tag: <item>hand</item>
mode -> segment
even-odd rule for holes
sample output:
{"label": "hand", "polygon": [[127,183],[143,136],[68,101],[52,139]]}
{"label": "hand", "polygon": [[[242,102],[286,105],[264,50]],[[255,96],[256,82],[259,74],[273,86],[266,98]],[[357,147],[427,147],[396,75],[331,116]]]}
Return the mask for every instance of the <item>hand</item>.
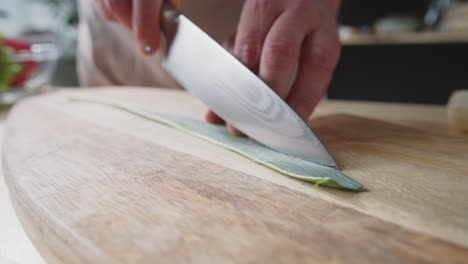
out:
{"label": "hand", "polygon": [[[160,12],[163,0],[96,0],[104,15],[109,20],[122,24],[130,30],[134,32],[135,36],[138,41],[142,53],[148,55],[155,53],[159,47],[160,43]],[[181,0],[170,0],[169,3],[175,8],[179,9],[181,5]]]}
{"label": "hand", "polygon": [[[302,119],[307,120],[320,100],[325,94],[339,58],[341,46],[338,37],[336,20],[340,0],[246,0],[243,9],[237,31],[223,46],[255,73],[294,109]],[[225,123],[214,112],[209,111],[206,116],[206,120],[211,123]],[[242,135],[240,131],[228,125],[229,130],[235,135]],[[293,84],[290,85],[297,65],[297,75]]]}

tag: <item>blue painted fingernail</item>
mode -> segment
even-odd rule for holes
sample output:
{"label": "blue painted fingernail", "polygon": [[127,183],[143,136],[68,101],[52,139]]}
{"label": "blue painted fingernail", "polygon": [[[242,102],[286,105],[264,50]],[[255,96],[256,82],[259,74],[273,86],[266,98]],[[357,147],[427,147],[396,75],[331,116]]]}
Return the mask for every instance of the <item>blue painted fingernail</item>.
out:
{"label": "blue painted fingernail", "polygon": [[148,45],[144,43],[142,43],[141,46],[141,53],[144,55],[150,55],[154,54],[157,49],[154,45]]}

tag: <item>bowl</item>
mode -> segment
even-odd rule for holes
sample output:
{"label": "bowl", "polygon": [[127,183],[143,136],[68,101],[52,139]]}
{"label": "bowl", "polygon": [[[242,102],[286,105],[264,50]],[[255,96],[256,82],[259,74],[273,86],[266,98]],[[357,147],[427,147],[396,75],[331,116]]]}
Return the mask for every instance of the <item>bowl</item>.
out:
{"label": "bowl", "polygon": [[49,82],[55,70],[59,56],[59,50],[55,43],[34,43],[32,44],[28,44],[26,48],[14,51],[10,59],[12,64],[13,63],[21,65],[22,71],[16,77],[18,80],[12,82],[8,90],[0,92],[0,105],[10,105],[29,95],[40,93],[41,88],[45,87]]}

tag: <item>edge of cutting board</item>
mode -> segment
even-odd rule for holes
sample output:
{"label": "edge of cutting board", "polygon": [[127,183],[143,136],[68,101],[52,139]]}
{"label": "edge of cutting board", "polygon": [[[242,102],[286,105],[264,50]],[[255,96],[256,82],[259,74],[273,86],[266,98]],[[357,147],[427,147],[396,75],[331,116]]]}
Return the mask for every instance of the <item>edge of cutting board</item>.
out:
{"label": "edge of cutting board", "polygon": [[[205,183],[213,191],[224,191],[233,195],[236,190],[243,193],[243,186],[233,185],[229,188],[225,189],[223,184],[233,184],[232,180],[225,182],[219,178],[221,174],[239,177],[256,186],[263,194],[259,196],[252,194],[256,201],[265,206],[253,210],[251,204],[237,201],[242,211],[228,211],[238,217],[247,217],[243,220],[254,221],[245,212],[255,215],[256,211],[264,212],[269,207],[284,223],[293,226],[299,221],[304,221],[303,211],[310,218],[324,220],[323,226],[310,224],[303,234],[292,237],[288,234],[275,233],[277,229],[271,230],[275,239],[293,240],[284,245],[294,251],[295,239],[305,239],[303,242],[309,245],[311,255],[301,261],[323,263],[349,261],[353,257],[362,263],[379,261],[383,263],[398,260],[408,262],[426,261],[430,263],[444,262],[449,263],[465,263],[468,258],[467,249],[422,233],[411,231],[401,226],[325,201],[316,197],[316,193],[308,195],[280,184],[259,179],[245,173],[228,168],[223,168],[218,165],[196,157],[160,146],[154,145],[154,149],[166,150],[182,158],[205,164],[219,171],[212,176],[221,182]],[[24,183],[11,172],[11,166],[18,167],[24,160],[12,160],[4,159],[4,168],[5,176],[15,208],[28,235],[44,257],[52,263],[122,263],[129,259],[104,247],[96,247],[96,242],[90,233],[83,233],[81,229],[69,225],[55,216],[56,212],[35,199],[29,190],[24,189]],[[47,95],[29,99],[20,104],[11,112],[14,116],[30,103],[36,106],[26,112],[40,117],[39,111],[47,109],[46,103],[38,101],[58,95]],[[257,263],[271,261],[280,262],[283,251],[265,236],[266,243],[278,252],[273,251],[268,254],[259,249],[258,255],[265,257],[271,254],[270,259],[256,259]],[[287,217],[277,212],[284,211],[287,207],[275,212],[276,206],[285,205],[281,202],[289,197],[296,202],[307,198],[307,203],[298,205]],[[183,262],[181,256],[185,256],[189,262],[197,262],[198,259],[184,251],[175,249],[178,254],[173,256],[174,262]],[[222,224],[224,218],[215,211],[206,211],[213,221],[213,225]],[[145,261],[156,256],[130,248],[129,250]],[[207,206],[208,210],[211,206],[223,206],[234,202],[230,200],[225,202],[214,199]],[[333,253],[333,248],[328,245],[327,239],[331,239],[338,245],[343,246]],[[103,244],[108,245],[113,242],[103,233]],[[13,143],[6,141],[4,151],[13,148]],[[221,262],[231,263],[235,258],[226,256]],[[248,222],[241,221],[237,224],[242,228],[248,228]],[[118,210],[110,210],[114,217],[121,218]],[[249,261],[248,254],[239,254],[239,258]],[[80,220],[82,224],[94,220],[85,217]],[[254,225],[257,229],[253,233],[262,231],[262,225]],[[252,252],[247,246],[242,253]],[[210,199],[206,193],[199,198]],[[340,222],[345,218],[349,227]],[[6,134],[12,133],[8,124]],[[95,134],[103,131],[90,129]],[[190,192],[197,190],[197,187],[191,187]],[[172,258],[162,258],[163,263]],[[357,237],[345,237],[352,233]],[[267,219],[262,224],[271,224]],[[122,138],[133,138],[123,134]],[[139,152],[140,148],[136,148],[132,151]],[[274,195],[269,192],[274,191],[279,194]],[[130,263],[138,263],[138,261],[126,261]],[[176,186],[169,182],[168,187]],[[345,234],[340,238],[340,231]],[[187,231],[190,236],[194,234]],[[125,184],[120,187],[126,188]],[[100,139],[105,140],[101,135]]]}

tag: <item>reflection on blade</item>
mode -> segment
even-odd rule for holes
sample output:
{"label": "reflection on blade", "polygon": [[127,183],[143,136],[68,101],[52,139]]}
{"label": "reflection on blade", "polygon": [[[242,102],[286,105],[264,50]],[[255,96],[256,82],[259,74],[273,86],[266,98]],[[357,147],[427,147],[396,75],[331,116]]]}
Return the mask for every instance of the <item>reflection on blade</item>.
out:
{"label": "reflection on blade", "polygon": [[275,150],[303,159],[327,166],[336,167],[335,163],[319,140],[305,123],[282,99],[254,74],[199,28],[184,16],[171,8],[165,7],[162,17],[162,26],[168,41],[168,49],[165,54],[162,65],[174,78],[192,94],[198,98],[222,118],[252,138]]}

